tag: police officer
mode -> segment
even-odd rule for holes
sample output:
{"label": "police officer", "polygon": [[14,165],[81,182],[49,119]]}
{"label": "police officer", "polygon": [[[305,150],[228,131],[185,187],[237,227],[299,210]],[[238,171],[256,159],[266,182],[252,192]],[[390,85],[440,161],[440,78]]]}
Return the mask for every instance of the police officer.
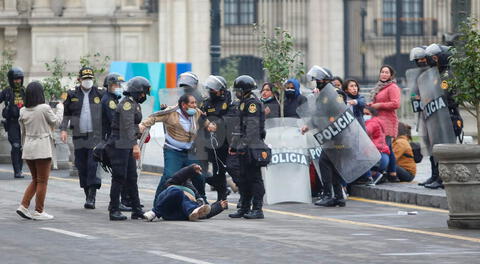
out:
{"label": "police officer", "polygon": [[150,84],[148,80],[142,77],[135,77],[128,82],[126,91],[123,93],[126,97],[121,100],[116,109],[113,119],[112,126],[112,132],[108,142],[107,152],[111,162],[112,168],[112,182],[110,192],[109,218],[114,221],[127,219],[127,217],[121,213],[119,208],[120,200],[120,193],[123,187],[127,186],[132,205],[131,219],[142,219],[144,218],[142,209],[140,205],[137,182],[138,176],[137,171],[136,160],[140,160],[140,148],[138,144],[138,140],[141,136],[139,125],[142,119],[141,105],[146,99],[147,95],[150,95]]}
{"label": "police officer", "polygon": [[79,72],[78,80],[80,84],[73,90],[67,91],[67,97],[64,103],[64,112],[63,121],[61,127],[61,140],[66,143],[68,137],[67,128],[72,129],[72,135],[74,147],[75,165],[78,170],[80,182],[80,187],[84,189],[86,200],[83,208],[90,209],[95,209],[96,190],[101,187],[101,179],[97,175],[97,167],[98,163],[94,161],[92,152],[95,145],[99,143],[102,137],[102,115],[100,114],[102,110],[101,100],[102,94],[94,84],[94,73],[92,68],[88,67],[83,67]]}
{"label": "police officer", "polygon": [[[342,185],[341,186],[342,179],[331,160],[328,157],[325,151],[322,151],[319,160],[319,166],[323,183],[323,197],[314,204],[318,206],[333,207],[338,206],[342,207],[347,205],[343,196]],[[311,76],[316,82],[316,88],[319,93],[328,84],[333,80],[333,76],[330,70],[322,67],[314,66],[318,68],[317,74]],[[335,111],[333,109],[323,109],[326,116],[334,116],[333,112],[330,115],[329,111]],[[344,103],[346,103],[343,91],[337,89],[337,93],[343,98]],[[308,132],[308,127],[302,127],[302,133]],[[309,72],[309,74],[313,71],[313,67]]]}
{"label": "police officer", "polygon": [[[110,73],[105,77],[104,82],[104,87],[106,91],[103,95],[101,102],[102,104],[102,139],[106,141],[109,137],[111,133],[111,125],[116,108],[121,97],[123,92],[122,84],[124,83],[124,77],[117,73]],[[121,202],[119,207],[121,211],[131,211],[131,206],[130,202],[126,188],[123,188],[121,194]]]}
{"label": "police officer", "polygon": [[[463,120],[458,109],[459,104],[455,101],[454,96],[455,91],[449,85],[448,80],[451,78],[449,68],[448,60],[451,55],[449,47],[436,44],[431,44],[425,49],[428,65],[432,67],[437,67],[439,71],[441,79],[441,87],[444,91],[444,95],[446,99],[449,112],[455,134],[459,138],[461,138],[463,127]],[[432,176],[426,181],[420,184],[427,188],[434,189],[443,188],[443,182],[439,176],[438,163],[434,157],[430,156]]]}
{"label": "police officer", "polygon": [[[208,153],[206,150],[207,143],[206,138],[209,133],[205,133],[205,130],[199,130],[197,137],[194,142],[195,150],[195,156],[199,164],[202,168],[203,173],[200,177],[196,177],[192,180],[195,186],[202,197],[204,202],[208,204],[205,191],[205,182],[206,176],[208,172]],[[185,94],[194,96],[196,100],[198,109],[203,109],[205,102],[207,99],[200,91],[198,86],[199,82],[198,76],[192,72],[185,72],[180,74],[177,80],[177,87],[182,88]]]}
{"label": "police officer", "polygon": [[21,136],[20,127],[18,120],[21,106],[23,107],[25,96],[25,90],[23,86],[24,76],[23,70],[18,67],[13,67],[8,71],[7,76],[9,84],[9,87],[3,90],[0,94],[0,103],[4,102],[5,107],[2,112],[2,116],[5,120],[2,121],[6,132],[8,136],[8,140],[11,145],[11,159],[15,178],[23,178],[22,171],[23,164],[22,157]]}
{"label": "police officer", "polygon": [[208,162],[212,163],[213,173],[213,177],[206,177],[206,182],[213,186],[217,192],[217,201],[226,200],[227,196],[226,177],[226,172],[225,167],[228,150],[228,144],[226,136],[226,126],[224,118],[228,111],[228,107],[231,103],[231,93],[227,89],[227,84],[225,79],[221,76],[210,75],[205,82],[205,86],[209,91],[209,96],[201,110],[206,114],[208,120],[215,123],[217,125],[217,129],[216,133],[206,133],[207,139]]}
{"label": "police officer", "polygon": [[257,88],[257,84],[253,78],[247,75],[242,75],[235,79],[233,87],[238,98],[240,98],[239,115],[239,125],[232,140],[228,155],[238,155],[240,162],[239,183],[239,190],[242,202],[241,208],[238,209],[236,213],[230,214],[229,217],[234,218],[238,218],[243,217],[247,219],[263,219],[264,215],[262,210],[263,202],[263,197],[265,192],[264,185],[261,173],[261,167],[255,165],[250,161],[249,149],[253,149],[260,142],[264,140],[265,136],[265,117],[262,103],[252,91]]}

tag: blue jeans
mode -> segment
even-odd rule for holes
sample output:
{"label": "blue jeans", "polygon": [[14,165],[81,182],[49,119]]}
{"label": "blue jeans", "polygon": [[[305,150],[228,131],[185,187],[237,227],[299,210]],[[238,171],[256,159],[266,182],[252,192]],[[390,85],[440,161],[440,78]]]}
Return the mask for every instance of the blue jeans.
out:
{"label": "blue jeans", "polygon": [[[159,184],[156,191],[155,196],[154,205],[159,194],[166,188],[166,184],[167,180],[171,178],[175,173],[181,169],[194,163],[199,163],[196,159],[192,154],[187,151],[179,151],[168,148],[164,148],[164,171]],[[203,175],[197,175],[192,178],[192,182],[195,187],[200,194],[203,195],[205,194],[205,180]]]}
{"label": "blue jeans", "polygon": [[196,202],[191,201],[184,193],[183,190],[173,186],[168,188],[163,191],[156,197],[156,201],[152,210],[158,218],[162,218],[165,220],[188,220],[189,215],[199,206]]}
{"label": "blue jeans", "polygon": [[385,153],[381,153],[381,158],[373,168],[361,176],[367,178],[372,176],[371,171],[380,172],[384,172],[389,164],[389,155]]}
{"label": "blue jeans", "polygon": [[[390,152],[388,164],[387,171],[390,175],[390,173],[395,173],[396,171],[396,159],[393,151],[392,144],[393,140],[392,137],[388,136],[386,138],[386,142],[389,148]],[[383,153],[382,154],[383,156]]]}

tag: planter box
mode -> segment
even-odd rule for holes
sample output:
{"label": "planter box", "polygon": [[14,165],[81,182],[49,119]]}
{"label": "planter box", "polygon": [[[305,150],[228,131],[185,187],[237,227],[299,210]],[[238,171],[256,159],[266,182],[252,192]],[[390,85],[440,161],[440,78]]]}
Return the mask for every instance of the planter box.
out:
{"label": "planter box", "polygon": [[444,182],[449,210],[449,219],[447,223],[450,228],[480,229],[480,145],[442,144],[434,146],[433,154],[439,161],[439,167],[440,177]]}

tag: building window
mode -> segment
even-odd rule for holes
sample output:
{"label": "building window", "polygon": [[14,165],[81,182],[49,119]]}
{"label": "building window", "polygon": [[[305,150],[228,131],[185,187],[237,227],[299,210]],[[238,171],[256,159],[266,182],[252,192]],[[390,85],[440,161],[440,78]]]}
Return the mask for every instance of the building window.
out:
{"label": "building window", "polygon": [[257,0],[224,0],[224,25],[250,25],[256,22],[257,4]]}
{"label": "building window", "polygon": [[[401,0],[401,8],[402,6],[401,15],[401,19],[402,35],[423,35],[423,0]],[[397,7],[396,0],[383,0],[383,36],[392,36],[396,34],[396,9]]]}

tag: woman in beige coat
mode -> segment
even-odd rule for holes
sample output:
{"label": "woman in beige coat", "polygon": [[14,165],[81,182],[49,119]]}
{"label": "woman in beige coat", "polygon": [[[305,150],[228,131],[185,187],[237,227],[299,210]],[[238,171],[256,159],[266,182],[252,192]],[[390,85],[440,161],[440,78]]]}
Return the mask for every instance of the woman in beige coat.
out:
{"label": "woman in beige coat", "polygon": [[[19,122],[21,128],[23,152],[22,157],[26,162],[31,172],[32,180],[26,189],[21,204],[16,212],[22,217],[27,219],[42,220],[47,220],[54,218],[44,211],[44,202],[46,194],[48,178],[49,177],[53,153],[55,151],[53,135],[54,128],[61,124],[63,113],[63,106],[60,102],[57,106],[56,114],[49,105],[45,103],[43,87],[39,82],[32,82],[26,87],[25,103],[25,107],[21,108]],[[35,212],[31,214],[28,209],[31,200],[35,194],[36,196]]]}

